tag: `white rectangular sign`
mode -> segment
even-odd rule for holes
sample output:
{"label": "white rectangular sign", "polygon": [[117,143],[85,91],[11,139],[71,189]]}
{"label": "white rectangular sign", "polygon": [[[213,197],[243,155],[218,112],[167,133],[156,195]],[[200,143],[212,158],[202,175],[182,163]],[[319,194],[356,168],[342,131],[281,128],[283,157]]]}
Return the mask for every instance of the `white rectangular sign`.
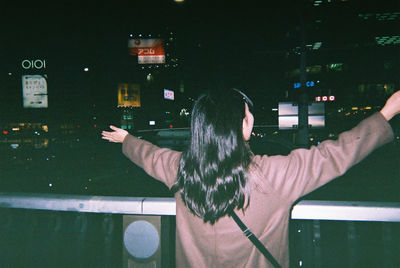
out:
{"label": "white rectangular sign", "polygon": [[41,75],[23,75],[22,78],[23,100],[23,108],[48,108],[47,82],[45,76]]}
{"label": "white rectangular sign", "polygon": [[[280,102],[278,112],[279,116],[278,117],[279,129],[293,129],[298,127],[298,106],[292,102]],[[325,108],[324,103],[320,102],[312,102],[308,107],[308,124],[313,128],[321,128],[325,127]]]}
{"label": "white rectangular sign", "polygon": [[174,91],[166,89],[164,89],[164,99],[173,100],[174,100]]}

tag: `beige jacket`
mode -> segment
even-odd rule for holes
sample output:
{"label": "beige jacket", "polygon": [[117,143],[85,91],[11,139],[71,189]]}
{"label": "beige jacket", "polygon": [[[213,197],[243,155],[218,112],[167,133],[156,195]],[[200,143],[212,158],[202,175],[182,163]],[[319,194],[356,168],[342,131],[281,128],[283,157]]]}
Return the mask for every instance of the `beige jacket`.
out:
{"label": "beige jacket", "polygon": [[[251,184],[250,205],[244,212],[237,211],[238,215],[242,220],[264,244],[283,267],[289,267],[288,226],[291,206],[297,199],[323,185],[347,171],[351,167],[360,161],[376,148],[393,140],[393,132],[390,126],[380,113],[376,113],[360,123],[350,131],[344,132],[335,141],[328,140],[307,150],[303,149],[294,150],[287,156],[254,156],[250,171],[249,183]],[[225,216],[213,225],[205,224],[202,219],[195,216],[184,206],[179,194],[176,194],[176,265],[181,268],[244,267],[248,268],[271,267],[266,259],[243,234],[232,218]],[[141,167],[151,176],[163,182],[170,188],[173,184],[176,178],[181,153],[168,149],[163,149],[128,134],[123,143],[123,153],[132,161]]]}

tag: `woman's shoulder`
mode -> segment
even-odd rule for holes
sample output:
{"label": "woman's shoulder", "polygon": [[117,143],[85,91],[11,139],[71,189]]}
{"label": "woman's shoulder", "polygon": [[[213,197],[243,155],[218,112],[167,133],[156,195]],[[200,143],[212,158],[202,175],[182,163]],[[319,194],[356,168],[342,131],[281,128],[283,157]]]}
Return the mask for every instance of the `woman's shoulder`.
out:
{"label": "woman's shoulder", "polygon": [[253,156],[251,164],[249,166],[249,181],[252,191],[257,191],[263,193],[270,193],[272,189],[269,184],[262,166],[264,161],[266,161],[269,157],[266,155],[257,155]]}
{"label": "woman's shoulder", "polygon": [[256,190],[260,191],[263,193],[271,193],[275,191],[273,185],[276,183],[275,180],[281,180],[282,170],[285,170],[284,166],[287,164],[288,156],[280,155],[271,155],[273,156],[265,155],[254,155],[251,163],[249,167],[249,176],[251,183],[251,187]]}

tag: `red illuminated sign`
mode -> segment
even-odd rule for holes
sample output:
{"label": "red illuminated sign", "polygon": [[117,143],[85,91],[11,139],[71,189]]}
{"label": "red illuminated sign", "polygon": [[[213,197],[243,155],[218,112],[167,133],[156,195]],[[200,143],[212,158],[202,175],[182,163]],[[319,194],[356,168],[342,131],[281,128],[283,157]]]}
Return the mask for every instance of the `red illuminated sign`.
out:
{"label": "red illuminated sign", "polygon": [[138,64],[160,64],[165,63],[165,54],[163,44],[163,39],[130,39],[128,42],[129,55],[138,55]]}
{"label": "red illuminated sign", "polygon": [[335,96],[316,96],[315,99],[316,102],[320,102],[323,101],[321,102],[331,101],[335,101]]}

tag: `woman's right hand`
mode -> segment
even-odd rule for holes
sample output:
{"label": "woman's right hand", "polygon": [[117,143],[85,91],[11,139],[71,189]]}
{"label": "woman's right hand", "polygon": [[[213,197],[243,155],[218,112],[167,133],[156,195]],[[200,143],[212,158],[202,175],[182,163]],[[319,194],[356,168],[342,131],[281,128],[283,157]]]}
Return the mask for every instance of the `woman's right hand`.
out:
{"label": "woman's right hand", "polygon": [[111,125],[110,128],[110,129],[114,131],[102,131],[102,139],[109,140],[107,141],[118,143],[122,143],[127,135],[130,134],[125,130]]}
{"label": "woman's right hand", "polygon": [[381,113],[385,118],[388,121],[394,117],[396,115],[400,113],[400,90],[399,90],[389,97],[389,98],[384,106],[380,111]]}

